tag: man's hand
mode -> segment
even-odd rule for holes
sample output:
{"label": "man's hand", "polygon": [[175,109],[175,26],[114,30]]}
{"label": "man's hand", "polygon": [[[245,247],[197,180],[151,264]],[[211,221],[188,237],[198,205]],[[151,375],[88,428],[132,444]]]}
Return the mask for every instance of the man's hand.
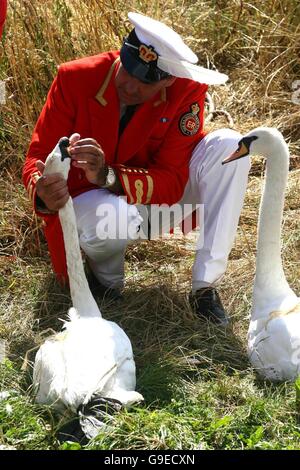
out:
{"label": "man's hand", "polygon": [[90,138],[86,138],[77,141],[69,146],[69,152],[71,156],[74,167],[84,169],[87,180],[91,183],[101,186],[105,184],[106,174],[106,170],[104,153],[101,147],[95,139]]}
{"label": "man's hand", "polygon": [[[57,211],[65,205],[69,198],[69,194],[68,190],[67,183],[63,177],[58,173],[53,173],[53,174],[45,176],[40,177],[36,184],[36,188],[37,194],[40,198],[45,204],[47,208],[51,211]],[[39,170],[42,174],[46,165],[41,161],[37,161],[36,165]]]}
{"label": "man's hand", "polygon": [[[69,194],[68,190],[67,183],[62,176],[58,173],[53,174],[40,177],[36,184],[36,190],[39,197],[44,203],[49,210],[56,212],[65,205],[69,198]],[[70,138],[70,145],[75,145],[78,140],[79,142],[80,136],[78,133],[73,133]],[[45,163],[40,160],[36,162],[37,169],[43,174],[45,167]]]}

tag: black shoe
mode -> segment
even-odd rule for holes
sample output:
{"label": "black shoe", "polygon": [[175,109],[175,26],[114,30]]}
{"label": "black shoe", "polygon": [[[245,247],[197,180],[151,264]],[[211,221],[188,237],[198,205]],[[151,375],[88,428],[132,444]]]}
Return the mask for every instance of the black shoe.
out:
{"label": "black shoe", "polygon": [[216,289],[212,287],[206,287],[198,290],[194,293],[190,295],[190,302],[195,312],[200,318],[204,318],[219,325],[223,326],[227,326],[229,323],[229,318],[225,311],[218,293]]}
{"label": "black shoe", "polygon": [[106,301],[112,301],[114,302],[123,300],[123,296],[120,290],[121,289],[107,287],[100,283],[92,271],[88,264],[86,264],[86,275],[89,287],[94,297],[100,298]]}

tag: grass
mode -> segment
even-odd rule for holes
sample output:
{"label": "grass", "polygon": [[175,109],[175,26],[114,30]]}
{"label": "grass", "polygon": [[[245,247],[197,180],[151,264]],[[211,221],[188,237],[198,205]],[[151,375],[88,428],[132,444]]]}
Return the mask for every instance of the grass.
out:
{"label": "grass", "polygon": [[[0,446],[22,449],[77,449],[79,444],[59,444],[55,434],[61,419],[49,408],[35,405],[31,388],[31,366],[24,371],[22,365],[26,351],[40,344],[51,328],[58,331],[71,303],[69,293],[59,288],[51,271],[40,222],[33,215],[20,179],[21,167],[33,128],[58,64],[64,61],[117,47],[129,27],[125,12],[134,9],[161,18],[181,33],[198,55],[202,64],[216,67],[230,75],[229,85],[211,89],[217,107],[228,110],[234,119],[235,127],[242,132],[261,124],[276,126],[284,133],[293,155],[300,156],[300,107],[291,102],[292,82],[299,79],[300,7],[296,0],[267,0],[263,2],[170,0],[163,2],[79,0],[12,1],[5,34],[1,46],[0,79],[6,80],[8,103],[0,107],[0,201],[0,339],[6,342],[7,358],[0,366],[0,392],[9,392],[0,396]],[[132,342],[137,366],[137,388],[145,397],[145,404],[116,416],[114,430],[100,435],[86,447],[94,449],[300,449],[299,390],[294,384],[273,385],[257,379],[249,364],[246,353],[246,339],[255,262],[256,229],[263,171],[262,162],[254,160],[237,237],[220,290],[225,305],[233,320],[232,329],[226,333],[195,318],[188,303],[195,234],[183,238],[177,234],[161,241],[143,242],[128,249],[126,261],[127,281],[124,304],[117,310],[110,304],[100,305],[105,317],[122,325]],[[284,213],[283,238],[283,258],[286,274],[293,289],[300,293],[300,226],[299,158],[292,161]],[[208,129],[227,125],[222,118],[218,118]],[[28,359],[35,359],[32,351]]]}

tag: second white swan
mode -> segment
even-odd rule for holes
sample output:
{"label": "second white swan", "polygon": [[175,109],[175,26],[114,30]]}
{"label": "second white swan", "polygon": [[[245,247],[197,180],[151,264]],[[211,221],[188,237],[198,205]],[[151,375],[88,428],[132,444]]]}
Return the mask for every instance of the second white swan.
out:
{"label": "second white swan", "polygon": [[253,130],[242,138],[236,151],[222,162],[227,163],[248,155],[260,155],[266,158],[266,180],[259,213],[256,271],[253,293],[251,317],[248,335],[248,354],[251,362],[259,374],[266,378],[274,381],[295,380],[300,374],[300,300],[290,287],[284,274],[281,257],[281,229],[284,201],[289,169],[289,152],[288,147],[281,133],[273,128],[260,127]]}

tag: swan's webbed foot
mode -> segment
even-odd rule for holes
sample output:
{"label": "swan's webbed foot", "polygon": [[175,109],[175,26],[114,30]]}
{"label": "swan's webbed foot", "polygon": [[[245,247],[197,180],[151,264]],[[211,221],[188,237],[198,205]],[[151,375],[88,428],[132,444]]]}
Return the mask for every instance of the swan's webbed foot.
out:
{"label": "swan's webbed foot", "polygon": [[112,421],[111,417],[116,413],[121,411],[122,407],[122,403],[116,399],[103,397],[95,395],[93,395],[87,404],[79,406],[77,411],[79,416],[79,420],[80,426],[85,436],[89,439],[91,439],[97,436],[99,432],[104,430],[108,428],[112,425]]}
{"label": "swan's webbed foot", "polygon": [[77,410],[78,415],[63,425],[57,432],[57,437],[60,442],[70,441],[79,443],[83,445],[87,444],[90,439],[94,438],[102,431],[109,429],[112,425],[112,415],[118,412],[122,409],[122,403],[115,399],[93,395],[87,404],[81,404]]}

